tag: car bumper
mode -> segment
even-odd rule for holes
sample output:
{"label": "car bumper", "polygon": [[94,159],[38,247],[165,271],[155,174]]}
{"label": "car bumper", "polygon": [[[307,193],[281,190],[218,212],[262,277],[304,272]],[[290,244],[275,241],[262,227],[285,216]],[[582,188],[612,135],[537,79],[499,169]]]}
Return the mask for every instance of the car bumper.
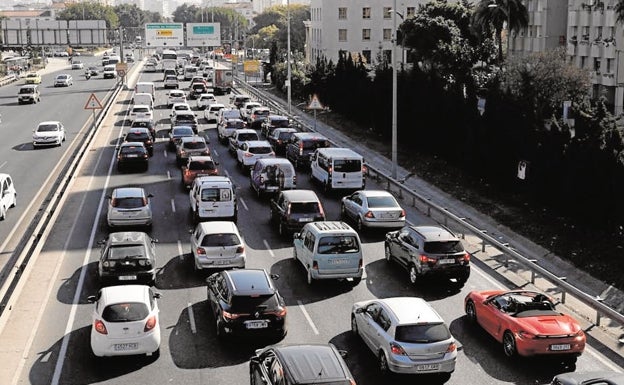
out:
{"label": "car bumper", "polygon": [[373,218],[368,218],[364,217],[362,223],[365,227],[376,228],[376,227],[381,228],[400,228],[404,227],[406,222],[405,218],[401,219],[396,219],[388,220]]}
{"label": "car bumper", "polygon": [[[516,346],[518,354],[522,356],[563,356],[579,356],[584,350],[586,342],[582,337],[577,337],[561,339],[561,338],[556,339],[552,338],[548,339],[524,339],[517,335],[516,336]],[[570,348],[565,350],[553,350],[553,346],[557,346],[569,344]]]}
{"label": "car bumper", "polygon": [[202,257],[195,255],[194,261],[197,269],[212,269],[219,268],[217,269],[228,268],[245,268],[246,258],[243,254],[235,257],[229,258],[206,257]]}
{"label": "car bumper", "polygon": [[126,284],[135,282],[150,283],[155,280],[155,269],[152,269],[148,271],[116,271],[112,272],[99,270],[99,276],[100,280],[105,282]]}
{"label": "car bumper", "polygon": [[467,280],[470,274],[470,266],[455,266],[443,269],[439,269],[427,270],[423,272],[423,275],[427,277],[443,277],[451,279]]}
{"label": "car bumper", "polygon": [[456,360],[456,353],[451,355],[447,354],[443,359],[435,360],[417,361],[419,362],[414,361],[407,356],[390,355],[388,358],[388,364],[389,370],[395,373],[408,374],[418,374],[441,373],[451,373],[455,370]]}
{"label": "car bumper", "polygon": [[60,143],[59,138],[47,138],[43,139],[39,138],[40,139],[33,139],[33,143],[32,141],[33,146],[45,146],[54,145]]}
{"label": "car bumper", "polygon": [[286,324],[284,318],[280,321],[270,321],[268,328],[256,329],[246,329],[244,322],[225,322],[221,323],[223,332],[228,336],[243,337],[272,337],[276,336],[281,337],[285,336],[287,332]]}
{"label": "car bumper", "polygon": [[161,341],[161,334],[158,325],[151,333],[137,338],[110,338],[97,332],[92,329],[91,334],[91,347],[94,355],[99,357],[110,356],[148,354],[156,352],[159,349]]}
{"label": "car bumper", "polygon": [[133,218],[108,218],[107,221],[109,227],[115,227],[136,226],[148,226],[152,225],[152,217],[135,217]]}
{"label": "car bumper", "polygon": [[357,271],[347,272],[339,272],[339,273],[328,271],[320,271],[312,268],[310,272],[313,279],[317,280],[328,279],[340,279],[357,278],[361,278],[363,275],[363,268],[359,268]]}

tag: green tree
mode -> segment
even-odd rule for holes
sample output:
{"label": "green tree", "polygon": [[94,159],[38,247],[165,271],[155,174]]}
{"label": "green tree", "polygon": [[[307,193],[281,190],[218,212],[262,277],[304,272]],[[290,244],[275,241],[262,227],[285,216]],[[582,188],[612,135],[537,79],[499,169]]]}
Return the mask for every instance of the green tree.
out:
{"label": "green tree", "polygon": [[200,14],[200,8],[195,5],[190,5],[187,3],[185,3],[175,9],[172,13],[173,17],[173,22],[180,23],[190,23],[197,22],[197,15]]}
{"label": "green tree", "polygon": [[617,20],[618,22],[623,23],[624,21],[624,0],[618,0],[615,6],[615,12],[617,16]]}
{"label": "green tree", "polygon": [[473,26],[481,31],[487,31],[493,28],[496,34],[496,38],[498,43],[499,56],[499,63],[502,63],[503,59],[502,36],[503,26],[508,23],[508,34],[507,39],[510,39],[510,34],[514,32],[517,33],[522,30],[527,28],[529,19],[528,13],[527,9],[522,0],[481,0],[477,6],[473,15]]}
{"label": "green tree", "polygon": [[119,19],[112,7],[93,2],[82,2],[80,3],[68,4],[65,9],[60,12],[57,16],[57,20],[105,20],[108,29],[116,29],[119,25]]}
{"label": "green tree", "polygon": [[[282,56],[286,56],[288,26],[288,10],[287,6],[279,5],[268,8],[261,14],[254,18],[255,26],[251,29],[250,33],[256,33],[264,28],[272,26],[276,27],[277,31],[271,38],[277,43]],[[309,6],[298,4],[290,4],[291,46],[291,52],[304,52],[305,36],[305,27],[303,22],[310,19],[310,10]]]}

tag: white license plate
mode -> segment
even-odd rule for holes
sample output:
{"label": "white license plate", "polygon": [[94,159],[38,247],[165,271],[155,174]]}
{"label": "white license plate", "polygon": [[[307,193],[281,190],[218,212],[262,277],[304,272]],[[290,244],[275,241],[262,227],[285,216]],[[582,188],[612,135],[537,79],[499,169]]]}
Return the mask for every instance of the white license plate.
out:
{"label": "white license plate", "polygon": [[124,351],[137,350],[138,348],[138,343],[124,343],[120,344],[114,344],[113,347],[115,351]]}
{"label": "white license plate", "polygon": [[130,158],[136,158],[139,156],[136,154],[128,154],[127,157]]}
{"label": "white license plate", "polygon": [[423,371],[438,370],[439,368],[439,364],[425,364],[421,365],[417,365],[416,368],[419,371]]}
{"label": "white license plate", "polygon": [[299,218],[299,222],[312,222],[313,220],[313,218]]}
{"label": "white license plate", "polygon": [[389,213],[383,213],[382,215],[381,213],[381,218],[384,219],[391,219],[395,216],[393,214]]}
{"label": "white license plate", "polygon": [[127,276],[119,276],[118,278],[120,281],[135,280],[137,279],[137,276],[135,275],[131,275]]}
{"label": "white license plate", "polygon": [[570,350],[571,346],[570,344],[553,344],[555,345],[550,345],[550,349],[553,351],[557,351]]}
{"label": "white license plate", "polygon": [[245,324],[247,329],[258,329],[267,328],[268,326],[268,322],[263,320],[259,321],[246,321]]}
{"label": "white license plate", "polygon": [[329,264],[335,265],[342,264],[346,264],[348,263],[348,259],[331,259],[330,261],[329,259]]}
{"label": "white license plate", "polygon": [[274,191],[278,189],[278,187],[276,186],[266,186],[266,188],[264,188],[268,191]]}
{"label": "white license plate", "polygon": [[214,264],[217,265],[225,265],[230,263],[230,261],[228,260],[218,260],[214,261]]}
{"label": "white license plate", "polygon": [[455,263],[455,259],[450,259],[446,258],[448,259],[441,259],[437,262],[440,264],[451,264]]}

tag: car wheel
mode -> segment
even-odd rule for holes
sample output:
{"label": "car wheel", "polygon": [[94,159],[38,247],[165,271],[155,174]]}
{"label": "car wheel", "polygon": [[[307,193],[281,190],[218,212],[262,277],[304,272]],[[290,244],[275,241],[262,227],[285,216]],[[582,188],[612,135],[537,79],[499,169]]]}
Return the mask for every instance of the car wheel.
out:
{"label": "car wheel", "polygon": [[283,237],[284,236],[286,235],[286,230],[284,225],[283,222],[280,222],[278,227],[278,231],[279,235]]}
{"label": "car wheel", "polygon": [[504,353],[508,358],[512,358],[516,356],[517,355],[516,344],[515,339],[513,335],[510,331],[506,331],[504,334],[503,339],[503,349]]}
{"label": "car wheel", "polygon": [[359,336],[357,323],[355,315],[352,315],[351,318],[351,331],[354,336]]}
{"label": "car wheel", "polygon": [[390,247],[387,243],[384,248],[385,250],[385,259],[387,262],[391,262],[392,258],[392,255]]}
{"label": "car wheel", "polygon": [[469,321],[472,323],[476,323],[477,321],[476,308],[474,303],[472,300],[468,300],[465,306],[465,312]]}
{"label": "car wheel", "polygon": [[361,218],[359,216],[356,223],[357,232],[362,233],[364,229],[363,223]]}
{"label": "car wheel", "polygon": [[577,356],[568,356],[570,357],[565,357],[563,361],[563,365],[572,371],[574,371],[576,368]]}
{"label": "car wheel", "polygon": [[0,207],[0,221],[4,221],[6,218],[6,208],[2,207]]}
{"label": "car wheel", "polygon": [[220,340],[222,340],[224,337],[224,333],[223,329],[218,321],[218,319],[216,319],[215,322],[215,331],[216,337]]}
{"label": "car wheel", "polygon": [[17,198],[15,193],[13,197],[13,202],[10,207],[12,208],[16,207],[17,203]]}
{"label": "car wheel", "polygon": [[311,273],[311,269],[308,265],[307,268],[307,283],[308,285],[312,285],[314,282],[314,280]]}
{"label": "car wheel", "polygon": [[450,380],[451,376],[451,373],[441,373],[439,376],[440,382],[443,383],[444,383]]}
{"label": "car wheel", "polygon": [[386,356],[384,352],[380,350],[379,354],[378,363],[380,372],[385,375],[386,374],[389,372],[388,364]]}
{"label": "car wheel", "polygon": [[418,281],[418,271],[415,265],[410,265],[409,270],[409,280],[412,285],[416,285]]}
{"label": "car wheel", "polygon": [[352,279],[351,284],[354,288],[356,286],[361,282],[362,278],[360,277],[356,277]]}

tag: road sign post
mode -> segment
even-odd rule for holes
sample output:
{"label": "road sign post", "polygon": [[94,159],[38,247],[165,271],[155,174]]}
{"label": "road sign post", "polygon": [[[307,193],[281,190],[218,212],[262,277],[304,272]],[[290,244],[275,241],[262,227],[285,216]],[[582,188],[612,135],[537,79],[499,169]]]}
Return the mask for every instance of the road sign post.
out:
{"label": "road sign post", "polygon": [[314,129],[316,132],[317,116],[317,110],[321,110],[325,108],[323,106],[320,102],[316,94],[314,94],[311,99],[310,103],[307,108],[313,110],[314,112]]}
{"label": "road sign post", "polygon": [[95,131],[96,125],[96,115],[95,111],[103,108],[102,104],[94,93],[92,93],[89,98],[86,104],[85,105],[84,109],[88,109],[92,110],[92,127]]}

